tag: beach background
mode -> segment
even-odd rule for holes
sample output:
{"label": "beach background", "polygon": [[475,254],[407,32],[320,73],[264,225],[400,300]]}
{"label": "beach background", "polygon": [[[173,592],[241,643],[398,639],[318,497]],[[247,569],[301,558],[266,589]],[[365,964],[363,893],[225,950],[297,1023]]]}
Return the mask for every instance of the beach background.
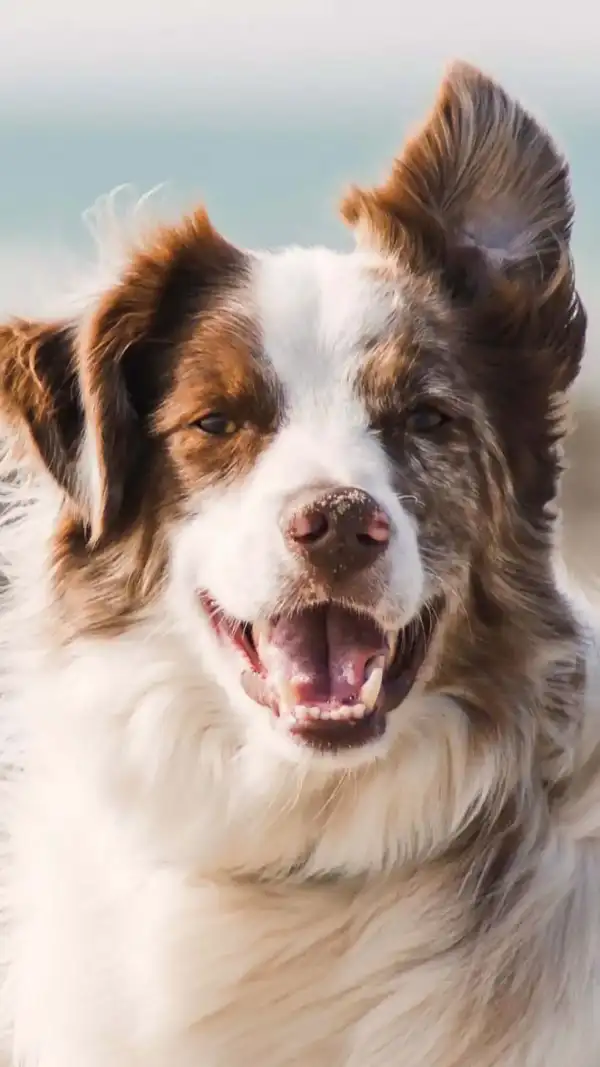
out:
{"label": "beach background", "polygon": [[540,0],[507,0],[491,9],[472,0],[411,4],[386,0],[144,0],[102,0],[3,0],[0,10],[0,314],[27,313],[48,305],[48,295],[70,289],[95,252],[82,215],[99,197],[126,183],[141,195],[161,185],[159,200],[169,212],[204,201],[215,224],[234,242],[258,248],[296,242],[347,246],[350,238],[337,218],[337,201],[346,184],[380,179],[403,140],[431,105],[444,66],[453,58],[467,59],[497,77],[545,122],[570,160],[577,211],[574,248],[580,286],[590,314],[587,365],[574,398],[575,430],[569,450],[570,471],[565,486],[565,540],[570,564],[588,580],[600,572],[600,14],[587,0],[576,0],[555,9]]}

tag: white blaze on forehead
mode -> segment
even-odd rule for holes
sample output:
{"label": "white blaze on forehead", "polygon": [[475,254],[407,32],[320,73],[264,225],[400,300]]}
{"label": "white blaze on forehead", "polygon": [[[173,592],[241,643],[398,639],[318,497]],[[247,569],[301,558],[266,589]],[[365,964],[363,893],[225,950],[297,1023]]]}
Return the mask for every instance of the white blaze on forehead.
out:
{"label": "white blaze on forehead", "polygon": [[346,402],[350,400],[351,383],[364,353],[366,342],[385,335],[401,314],[402,300],[400,287],[384,258],[359,252],[344,254],[318,249],[292,249],[257,257],[252,278],[253,297],[256,304],[264,354],[273,367],[281,383],[288,411],[305,407],[309,398],[335,402],[344,394]]}
{"label": "white blaze on forehead", "polygon": [[292,248],[278,253],[260,255],[255,260],[251,284],[263,356],[272,368],[281,387],[284,413],[283,425],[259,465],[263,472],[267,467],[270,486],[290,490],[321,483],[357,486],[373,494],[383,504],[381,496],[385,486],[390,497],[387,461],[382,449],[368,429],[368,417],[363,401],[354,386],[369,341],[388,335],[402,313],[402,291],[389,263],[380,256],[358,252],[343,255],[329,250]]}

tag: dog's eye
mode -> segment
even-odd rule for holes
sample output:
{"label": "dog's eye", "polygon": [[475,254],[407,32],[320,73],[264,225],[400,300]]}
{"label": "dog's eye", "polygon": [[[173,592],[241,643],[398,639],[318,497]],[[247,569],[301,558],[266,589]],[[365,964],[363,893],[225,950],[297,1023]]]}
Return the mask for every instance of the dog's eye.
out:
{"label": "dog's eye", "polygon": [[406,422],[406,427],[409,432],[421,435],[431,434],[447,424],[450,420],[450,416],[438,408],[431,405],[424,404],[416,407],[407,413]]}
{"label": "dog's eye", "polygon": [[226,436],[231,435],[237,431],[237,425],[228,416],[220,412],[210,412],[205,415],[196,421],[195,425],[205,433],[216,436]]}

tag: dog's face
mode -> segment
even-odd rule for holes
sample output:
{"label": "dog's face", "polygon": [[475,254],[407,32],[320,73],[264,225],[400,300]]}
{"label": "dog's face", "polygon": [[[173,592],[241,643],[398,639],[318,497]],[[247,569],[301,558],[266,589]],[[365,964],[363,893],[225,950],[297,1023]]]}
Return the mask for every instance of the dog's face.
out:
{"label": "dog's face", "polygon": [[342,764],[383,754],[409,691],[444,657],[444,622],[465,608],[482,577],[519,550],[522,532],[543,542],[556,485],[556,400],[576,374],[584,328],[568,260],[570,210],[565,172],[545,134],[494,85],[466,67],[450,74],[431,119],[398,160],[388,184],[371,193],[352,192],[343,209],[358,236],[356,252],[346,255],[311,249],[258,255],[239,252],[215,233],[202,212],[178,228],[161,231],[147,248],[136,253],[120,282],[78,327],[15,324],[4,329],[2,392],[5,413],[26,435],[66,495],[55,539],[56,591],[72,630],[120,626],[163,593],[181,636],[228,693],[230,709],[243,725],[290,755],[324,754]]}
{"label": "dog's face", "polygon": [[481,542],[491,488],[487,482],[490,442],[484,406],[459,358],[448,301],[382,254],[295,250],[245,259],[238,277],[192,333],[157,421],[186,492],[184,509],[172,532],[173,602],[186,612],[186,627],[212,631],[208,657],[237,707],[267,723],[286,744],[347,755],[350,749],[377,751],[385,740],[388,715],[409,692],[423,663],[445,600],[462,588],[474,545]]}

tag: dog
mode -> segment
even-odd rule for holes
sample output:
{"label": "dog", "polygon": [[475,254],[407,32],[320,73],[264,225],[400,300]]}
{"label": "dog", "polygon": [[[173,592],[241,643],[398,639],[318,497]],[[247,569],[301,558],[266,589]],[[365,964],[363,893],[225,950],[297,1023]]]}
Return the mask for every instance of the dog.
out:
{"label": "dog", "polygon": [[13,320],[0,329],[0,406],[5,432],[0,550],[6,582],[1,614],[3,707],[1,1019],[4,1062],[11,1067],[593,1067],[600,1063],[600,695],[598,621],[584,598],[569,586],[558,548],[558,497],[569,392],[584,351],[586,318],[577,293],[569,243],[573,212],[566,164],[537,122],[486,75],[460,62],[449,68],[429,117],[406,145],[381,186],[348,191],[341,212],[357,238],[353,252],[291,248],[271,253],[242,252],[214,230],[204,210],[148,233],[131,248],[117,278],[75,315],[54,321]]}

